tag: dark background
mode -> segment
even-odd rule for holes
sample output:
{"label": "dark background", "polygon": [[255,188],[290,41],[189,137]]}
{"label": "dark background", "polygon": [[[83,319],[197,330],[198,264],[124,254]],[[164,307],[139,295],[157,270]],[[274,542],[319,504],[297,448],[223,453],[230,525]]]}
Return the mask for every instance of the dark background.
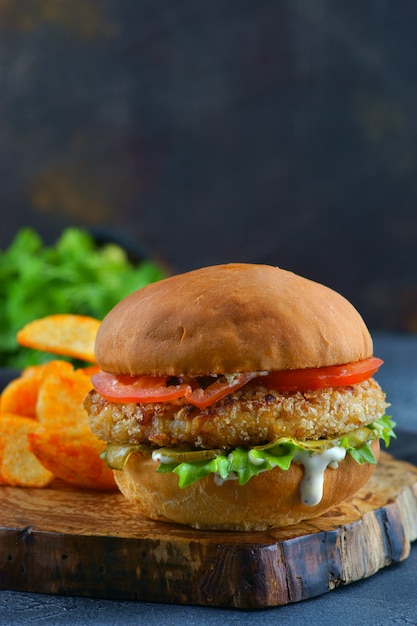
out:
{"label": "dark background", "polygon": [[183,0],[1,0],[0,11],[0,247],[6,248],[22,225],[34,226],[47,242],[53,242],[65,226],[76,225],[119,238],[162,261],[171,273],[213,263],[232,261],[264,262],[278,265],[325,283],[341,292],[357,306],[372,329],[417,332],[417,7],[415,0],[353,0],[349,2],[286,0]]}

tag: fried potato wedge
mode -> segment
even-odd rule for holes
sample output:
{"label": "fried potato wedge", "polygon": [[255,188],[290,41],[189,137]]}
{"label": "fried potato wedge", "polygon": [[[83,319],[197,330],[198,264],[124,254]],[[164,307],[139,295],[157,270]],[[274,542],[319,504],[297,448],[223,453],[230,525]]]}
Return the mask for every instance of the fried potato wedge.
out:
{"label": "fried potato wedge", "polygon": [[0,411],[3,412],[13,413],[18,415],[32,418],[36,418],[36,406],[40,387],[44,379],[53,371],[72,371],[72,365],[65,361],[52,361],[45,364],[31,366],[23,370],[21,376],[13,380],[4,388],[0,397]]}
{"label": "fried potato wedge", "polygon": [[3,390],[0,399],[0,410],[3,412],[12,413],[32,418],[36,418],[36,405],[38,393],[43,373],[43,366],[33,366],[23,371],[21,376],[11,381]]}
{"label": "fried potato wedge", "polygon": [[95,363],[94,350],[94,344],[100,321],[92,317],[72,314],[55,314],[31,321],[17,333],[17,342],[22,346],[83,360],[91,363]]}
{"label": "fried potato wedge", "polygon": [[112,471],[100,456],[105,446],[89,429],[88,416],[83,406],[84,398],[91,389],[91,375],[98,370],[93,351],[95,338],[100,322],[90,317],[63,314],[49,316],[30,323],[19,332],[17,338],[20,345],[85,361],[87,366],[76,369],[68,360],[52,360],[47,363],[26,368],[20,376],[7,385],[0,397],[0,484],[29,487],[46,487],[55,477],[75,487],[106,490],[117,490]]}
{"label": "fried potato wedge", "polygon": [[86,426],[85,428],[72,429],[65,431],[58,429],[53,430],[44,428],[29,435],[29,445],[31,450],[45,468],[66,483],[76,487],[82,488],[104,490],[117,490],[112,471],[100,456],[105,446],[104,442],[99,440]]}
{"label": "fried potato wedge", "polygon": [[29,448],[28,436],[35,433],[41,429],[40,425],[33,419],[9,413],[0,413],[0,484],[23,487],[34,487],[41,488],[47,486],[55,476],[37,458]]}
{"label": "fried potato wedge", "polygon": [[44,379],[39,389],[36,406],[36,416],[40,424],[51,429],[59,427],[64,429],[88,426],[88,416],[83,405],[84,398],[92,388],[90,376],[81,369],[76,370],[72,369],[66,370],[51,367]]}

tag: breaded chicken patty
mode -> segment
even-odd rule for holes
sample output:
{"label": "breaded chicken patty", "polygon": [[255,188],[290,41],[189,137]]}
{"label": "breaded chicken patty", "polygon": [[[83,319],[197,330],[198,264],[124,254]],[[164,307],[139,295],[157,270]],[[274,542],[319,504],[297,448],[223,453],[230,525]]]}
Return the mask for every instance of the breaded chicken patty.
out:
{"label": "breaded chicken patty", "polygon": [[214,448],[229,449],[239,446],[247,447],[265,444],[281,436],[289,436],[301,440],[331,438],[368,424],[383,416],[387,405],[385,395],[376,381],[371,378],[361,383],[347,387],[328,388],[307,392],[279,392],[267,389],[259,385],[247,385],[206,409],[198,409],[181,399],[171,403],[127,404],[108,402],[93,389],[85,400],[85,407],[89,414],[91,429],[103,440],[123,444],[145,444],[158,447],[184,444],[199,448]]}

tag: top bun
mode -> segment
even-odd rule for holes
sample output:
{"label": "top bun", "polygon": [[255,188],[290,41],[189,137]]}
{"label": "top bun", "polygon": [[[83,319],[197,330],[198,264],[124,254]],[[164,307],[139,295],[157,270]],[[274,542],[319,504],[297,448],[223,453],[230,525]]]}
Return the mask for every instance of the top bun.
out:
{"label": "top bun", "polygon": [[276,267],[252,264],[225,264],[198,269],[150,284],[128,296],[113,308],[104,319],[97,334],[95,350],[97,362],[101,369],[115,374],[182,375],[196,375],[300,369],[350,363],[372,356],[372,339],[359,313],[344,297],[325,286]]}

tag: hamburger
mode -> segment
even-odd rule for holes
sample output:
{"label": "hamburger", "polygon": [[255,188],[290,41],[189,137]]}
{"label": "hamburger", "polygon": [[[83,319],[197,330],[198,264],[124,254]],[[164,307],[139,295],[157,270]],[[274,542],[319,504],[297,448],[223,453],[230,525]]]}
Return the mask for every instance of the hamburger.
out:
{"label": "hamburger", "polygon": [[383,362],[373,355],[372,338],[360,314],[344,297],[327,287],[283,269],[266,265],[233,263],[202,268],[163,279],[139,289],[117,304],[102,321],[96,338],[95,353],[100,371],[92,377],[93,388],[85,400],[92,431],[108,443],[104,455],[121,491],[143,516],[204,529],[261,530],[286,526],[321,515],[359,490],[371,477],[379,456],[381,438],[388,446],[394,424],[385,414],[387,405],[384,392],[373,377]]}

